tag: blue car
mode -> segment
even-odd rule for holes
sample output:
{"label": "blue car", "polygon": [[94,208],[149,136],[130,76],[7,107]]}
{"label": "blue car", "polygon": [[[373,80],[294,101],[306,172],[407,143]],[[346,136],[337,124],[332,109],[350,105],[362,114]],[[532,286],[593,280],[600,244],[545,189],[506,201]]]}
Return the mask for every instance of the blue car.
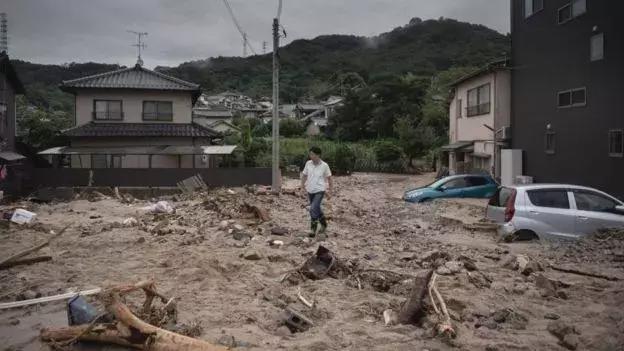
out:
{"label": "blue car", "polygon": [[406,191],[402,199],[409,202],[418,203],[438,198],[458,198],[462,197],[473,198],[491,198],[498,188],[498,185],[494,179],[488,175],[455,175],[442,178],[426,186]]}

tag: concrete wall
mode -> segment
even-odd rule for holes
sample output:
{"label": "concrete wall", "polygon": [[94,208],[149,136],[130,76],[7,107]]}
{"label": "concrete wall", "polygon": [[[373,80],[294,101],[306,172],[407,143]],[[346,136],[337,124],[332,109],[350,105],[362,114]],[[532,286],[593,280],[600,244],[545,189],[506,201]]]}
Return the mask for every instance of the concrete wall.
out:
{"label": "concrete wall", "polygon": [[[451,142],[461,141],[484,140],[490,140],[494,137],[491,131],[482,125],[486,124],[497,129],[503,126],[509,126],[510,120],[510,98],[511,94],[510,89],[510,73],[505,70],[498,70],[494,72],[489,72],[469,80],[460,84],[456,87],[455,95],[449,107],[449,138]],[[490,84],[490,112],[486,114],[476,116],[468,117],[466,111],[468,100],[468,91],[488,83]],[[461,117],[458,118],[458,100],[461,99]]]}
{"label": "concrete wall", "polygon": [[[93,121],[94,100],[122,100],[122,109],[124,116],[122,121],[111,121],[109,122],[130,123],[192,123],[192,97],[191,93],[185,92],[154,91],[148,90],[143,91],[133,90],[107,89],[95,90],[89,89],[85,89],[78,92],[76,99],[76,125],[82,125]],[[143,121],[142,117],[143,107],[143,101],[172,101],[173,105],[173,121],[169,122],[165,121]],[[97,121],[105,123],[109,121]]]}
{"label": "concrete wall", "polygon": [[[569,183],[596,187],[624,199],[624,157],[611,157],[608,152],[608,130],[613,129],[624,129],[624,106],[621,102],[624,77],[624,22],[620,18],[624,10],[624,1],[608,1],[588,0],[586,13],[563,24],[557,24],[557,10],[570,0],[558,0],[544,1],[544,9],[528,18],[523,14],[523,0],[513,0],[511,4],[512,16],[512,64],[514,68],[512,80],[512,147],[524,151],[524,174],[534,177],[535,182]],[[557,92],[580,87],[586,87],[586,106],[557,108]],[[604,33],[604,59],[597,61],[590,60],[590,38],[597,33]],[[555,135],[555,152],[551,154],[545,152],[545,134],[549,124]]]}
{"label": "concrete wall", "polygon": [[0,150],[15,151],[16,117],[16,107],[14,90],[11,84],[3,73],[0,73],[0,89],[4,86],[4,90],[0,90],[0,102],[4,102],[6,104],[7,110],[2,121],[0,121]]}

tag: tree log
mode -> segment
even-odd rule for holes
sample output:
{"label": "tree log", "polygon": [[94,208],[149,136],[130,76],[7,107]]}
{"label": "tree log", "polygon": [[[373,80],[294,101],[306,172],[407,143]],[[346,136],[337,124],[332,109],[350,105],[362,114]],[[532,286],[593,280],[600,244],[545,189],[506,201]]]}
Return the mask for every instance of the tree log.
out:
{"label": "tree log", "polygon": [[135,316],[122,301],[122,296],[131,292],[142,289],[146,295],[146,302],[143,307],[147,308],[155,296],[159,297],[165,304],[168,300],[156,292],[153,282],[148,280],[132,285],[119,286],[104,290],[100,296],[108,311],[116,317],[117,324],[98,324],[89,331],[86,326],[52,329],[46,329],[41,332],[41,338],[45,341],[55,342],[66,341],[73,339],[111,343],[144,350],[157,351],[225,351],[229,348],[214,345],[206,341],[192,338],[163,329],[147,323]]}
{"label": "tree log", "polygon": [[420,274],[415,277],[412,290],[408,299],[402,307],[399,313],[398,318],[399,323],[404,324],[412,324],[416,323],[424,316],[423,307],[423,301],[427,293],[429,285],[433,272],[433,270],[427,270],[424,274]]}
{"label": "tree log", "polygon": [[19,260],[14,260],[6,262],[7,263],[0,264],[0,269],[5,269],[19,265],[31,264],[41,262],[48,261],[52,260],[52,256],[46,255],[45,256],[41,256],[30,258],[23,259]]}
{"label": "tree log", "polygon": [[568,273],[597,278],[603,279],[611,281],[618,281],[622,279],[613,276],[609,276],[601,274],[582,271],[573,268],[569,268],[556,266],[551,266],[552,269],[558,271]]}
{"label": "tree log", "polygon": [[55,234],[44,242],[40,244],[22,251],[7,258],[1,261],[0,262],[0,267],[1,267],[9,262],[14,261],[31,253],[37,251],[46,246],[54,239],[58,237],[64,233],[71,225],[71,223],[60,230],[59,233]]}

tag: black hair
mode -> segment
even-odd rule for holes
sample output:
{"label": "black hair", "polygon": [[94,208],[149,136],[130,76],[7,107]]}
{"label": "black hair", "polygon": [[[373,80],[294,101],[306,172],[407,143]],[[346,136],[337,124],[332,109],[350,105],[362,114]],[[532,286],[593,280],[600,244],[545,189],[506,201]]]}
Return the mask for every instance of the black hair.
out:
{"label": "black hair", "polygon": [[321,156],[322,155],[322,151],[319,147],[313,146],[315,147],[312,147],[308,150],[310,151],[317,155]]}

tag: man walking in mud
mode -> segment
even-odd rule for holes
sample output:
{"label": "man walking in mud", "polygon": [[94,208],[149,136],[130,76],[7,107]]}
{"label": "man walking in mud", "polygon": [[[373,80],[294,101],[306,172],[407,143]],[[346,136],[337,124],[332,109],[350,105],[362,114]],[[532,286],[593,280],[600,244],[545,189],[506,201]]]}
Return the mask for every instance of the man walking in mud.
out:
{"label": "man walking in mud", "polygon": [[311,159],[307,161],[302,173],[301,184],[301,188],[304,189],[310,203],[311,231],[310,237],[314,237],[318,233],[325,233],[327,226],[327,222],[321,208],[321,203],[324,197],[330,198],[333,185],[332,180],[332,174],[328,164],[321,159],[322,150],[316,146],[309,149],[309,157]]}

